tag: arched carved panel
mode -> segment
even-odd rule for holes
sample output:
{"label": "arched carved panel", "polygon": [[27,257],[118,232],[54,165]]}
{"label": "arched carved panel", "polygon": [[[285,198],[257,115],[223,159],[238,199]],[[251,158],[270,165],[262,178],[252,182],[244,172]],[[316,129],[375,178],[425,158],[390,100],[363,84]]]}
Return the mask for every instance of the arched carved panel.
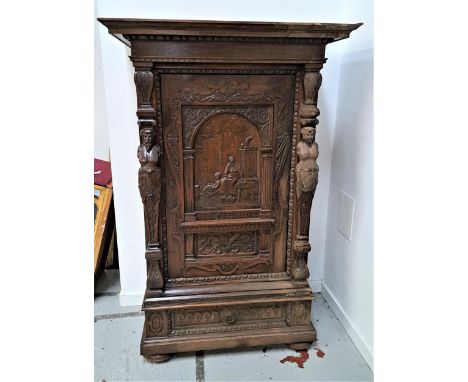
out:
{"label": "arched carved panel", "polygon": [[257,127],[244,117],[233,113],[224,113],[215,115],[207,120],[196,130],[196,134],[193,138],[193,146],[196,153],[194,161],[195,205],[196,210],[220,208],[259,208],[259,193],[262,186],[259,181],[260,169],[260,151],[261,141]]}
{"label": "arched carved panel", "polygon": [[206,121],[214,116],[222,114],[236,114],[241,116],[250,121],[255,126],[258,128],[261,139],[262,146],[270,146],[270,141],[271,127],[273,120],[273,112],[272,107],[227,107],[223,106],[209,107],[200,107],[200,106],[182,107],[182,116],[184,128],[184,147],[193,149],[194,141],[197,131]]}

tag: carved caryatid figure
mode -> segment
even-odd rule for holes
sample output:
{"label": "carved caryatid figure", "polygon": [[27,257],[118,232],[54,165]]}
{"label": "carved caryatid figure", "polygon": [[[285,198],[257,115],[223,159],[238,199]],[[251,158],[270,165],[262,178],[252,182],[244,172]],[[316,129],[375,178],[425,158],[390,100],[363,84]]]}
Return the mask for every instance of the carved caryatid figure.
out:
{"label": "carved caryatid figure", "polygon": [[296,150],[298,158],[298,162],[295,169],[296,175],[296,191],[298,206],[298,210],[296,230],[296,238],[294,242],[295,260],[292,270],[292,275],[295,280],[306,280],[309,276],[309,272],[306,261],[307,255],[311,248],[309,241],[310,210],[317,185],[319,168],[316,161],[319,153],[318,146],[315,140],[316,127],[318,123],[317,117],[321,114],[317,106],[317,98],[322,79],[321,73],[312,71],[306,71],[303,78],[304,99],[299,111],[300,117],[302,139],[297,145]]}
{"label": "carved caryatid figure", "polygon": [[299,212],[297,222],[297,231],[294,246],[296,254],[296,260],[292,272],[293,278],[297,280],[304,280],[308,278],[309,272],[306,261],[307,254],[310,249],[309,239],[310,209],[317,185],[319,168],[316,161],[319,153],[318,146],[315,140],[315,127],[311,126],[306,126],[301,129],[302,140],[297,145],[297,153],[299,161],[296,167],[296,188],[297,198],[299,205]]}
{"label": "carved caryatid figure", "polygon": [[141,130],[140,134],[142,143],[138,148],[137,154],[141,166],[138,171],[139,189],[142,200],[145,207],[145,212],[147,215],[147,223],[148,235],[147,240],[150,244],[158,242],[158,228],[159,208],[161,188],[161,170],[157,165],[159,160],[160,152],[160,147],[155,144],[155,130],[151,127],[146,127]]}
{"label": "carved caryatid figure", "polygon": [[319,153],[318,146],[315,140],[316,127],[306,126],[301,129],[302,140],[297,145],[297,153],[299,161],[296,167],[296,177],[297,183],[296,190],[301,212],[298,227],[298,236],[308,240],[310,215],[310,209],[317,185],[319,168],[316,161]]}

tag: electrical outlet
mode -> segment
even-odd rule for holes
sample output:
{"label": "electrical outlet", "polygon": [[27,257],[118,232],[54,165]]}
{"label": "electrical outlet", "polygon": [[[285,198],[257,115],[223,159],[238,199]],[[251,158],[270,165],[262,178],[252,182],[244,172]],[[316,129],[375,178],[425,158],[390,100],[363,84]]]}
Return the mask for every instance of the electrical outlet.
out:
{"label": "electrical outlet", "polygon": [[353,221],[355,199],[350,196],[341,190],[339,194],[338,209],[338,214],[337,229],[347,240],[351,241]]}

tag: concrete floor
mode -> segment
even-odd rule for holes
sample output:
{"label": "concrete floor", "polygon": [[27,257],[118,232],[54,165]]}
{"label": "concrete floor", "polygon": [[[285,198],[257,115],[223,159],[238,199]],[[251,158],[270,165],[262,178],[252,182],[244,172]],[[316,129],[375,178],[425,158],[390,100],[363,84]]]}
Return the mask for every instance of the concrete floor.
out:
{"label": "concrete floor", "polygon": [[[180,354],[173,356],[169,362],[155,365],[139,355],[139,346],[144,318],[138,307],[120,307],[118,294],[120,289],[118,270],[106,270],[100,280],[95,292],[94,348],[95,370],[95,380],[100,382],[121,381],[276,381],[373,381],[373,373],[364,360],[321,294],[317,294],[312,309],[313,322],[319,338],[309,350],[309,358],[301,369],[296,363],[281,362],[285,357],[301,355],[283,346],[235,350],[225,350]],[[322,357],[318,357],[319,352],[313,348],[319,349],[325,353]]]}

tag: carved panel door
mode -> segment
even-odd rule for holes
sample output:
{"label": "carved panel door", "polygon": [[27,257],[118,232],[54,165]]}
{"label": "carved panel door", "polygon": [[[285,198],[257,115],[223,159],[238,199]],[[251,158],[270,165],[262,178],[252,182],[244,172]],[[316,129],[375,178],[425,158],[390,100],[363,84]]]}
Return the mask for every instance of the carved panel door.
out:
{"label": "carved panel door", "polygon": [[290,194],[289,183],[291,164],[291,148],[296,78],[294,74],[276,75],[266,74],[262,75],[180,74],[161,73],[161,103],[162,111],[165,183],[165,225],[168,237],[164,244],[167,255],[168,275],[170,279],[203,276],[227,276],[254,273],[273,273],[285,271],[290,226],[288,208]]}

